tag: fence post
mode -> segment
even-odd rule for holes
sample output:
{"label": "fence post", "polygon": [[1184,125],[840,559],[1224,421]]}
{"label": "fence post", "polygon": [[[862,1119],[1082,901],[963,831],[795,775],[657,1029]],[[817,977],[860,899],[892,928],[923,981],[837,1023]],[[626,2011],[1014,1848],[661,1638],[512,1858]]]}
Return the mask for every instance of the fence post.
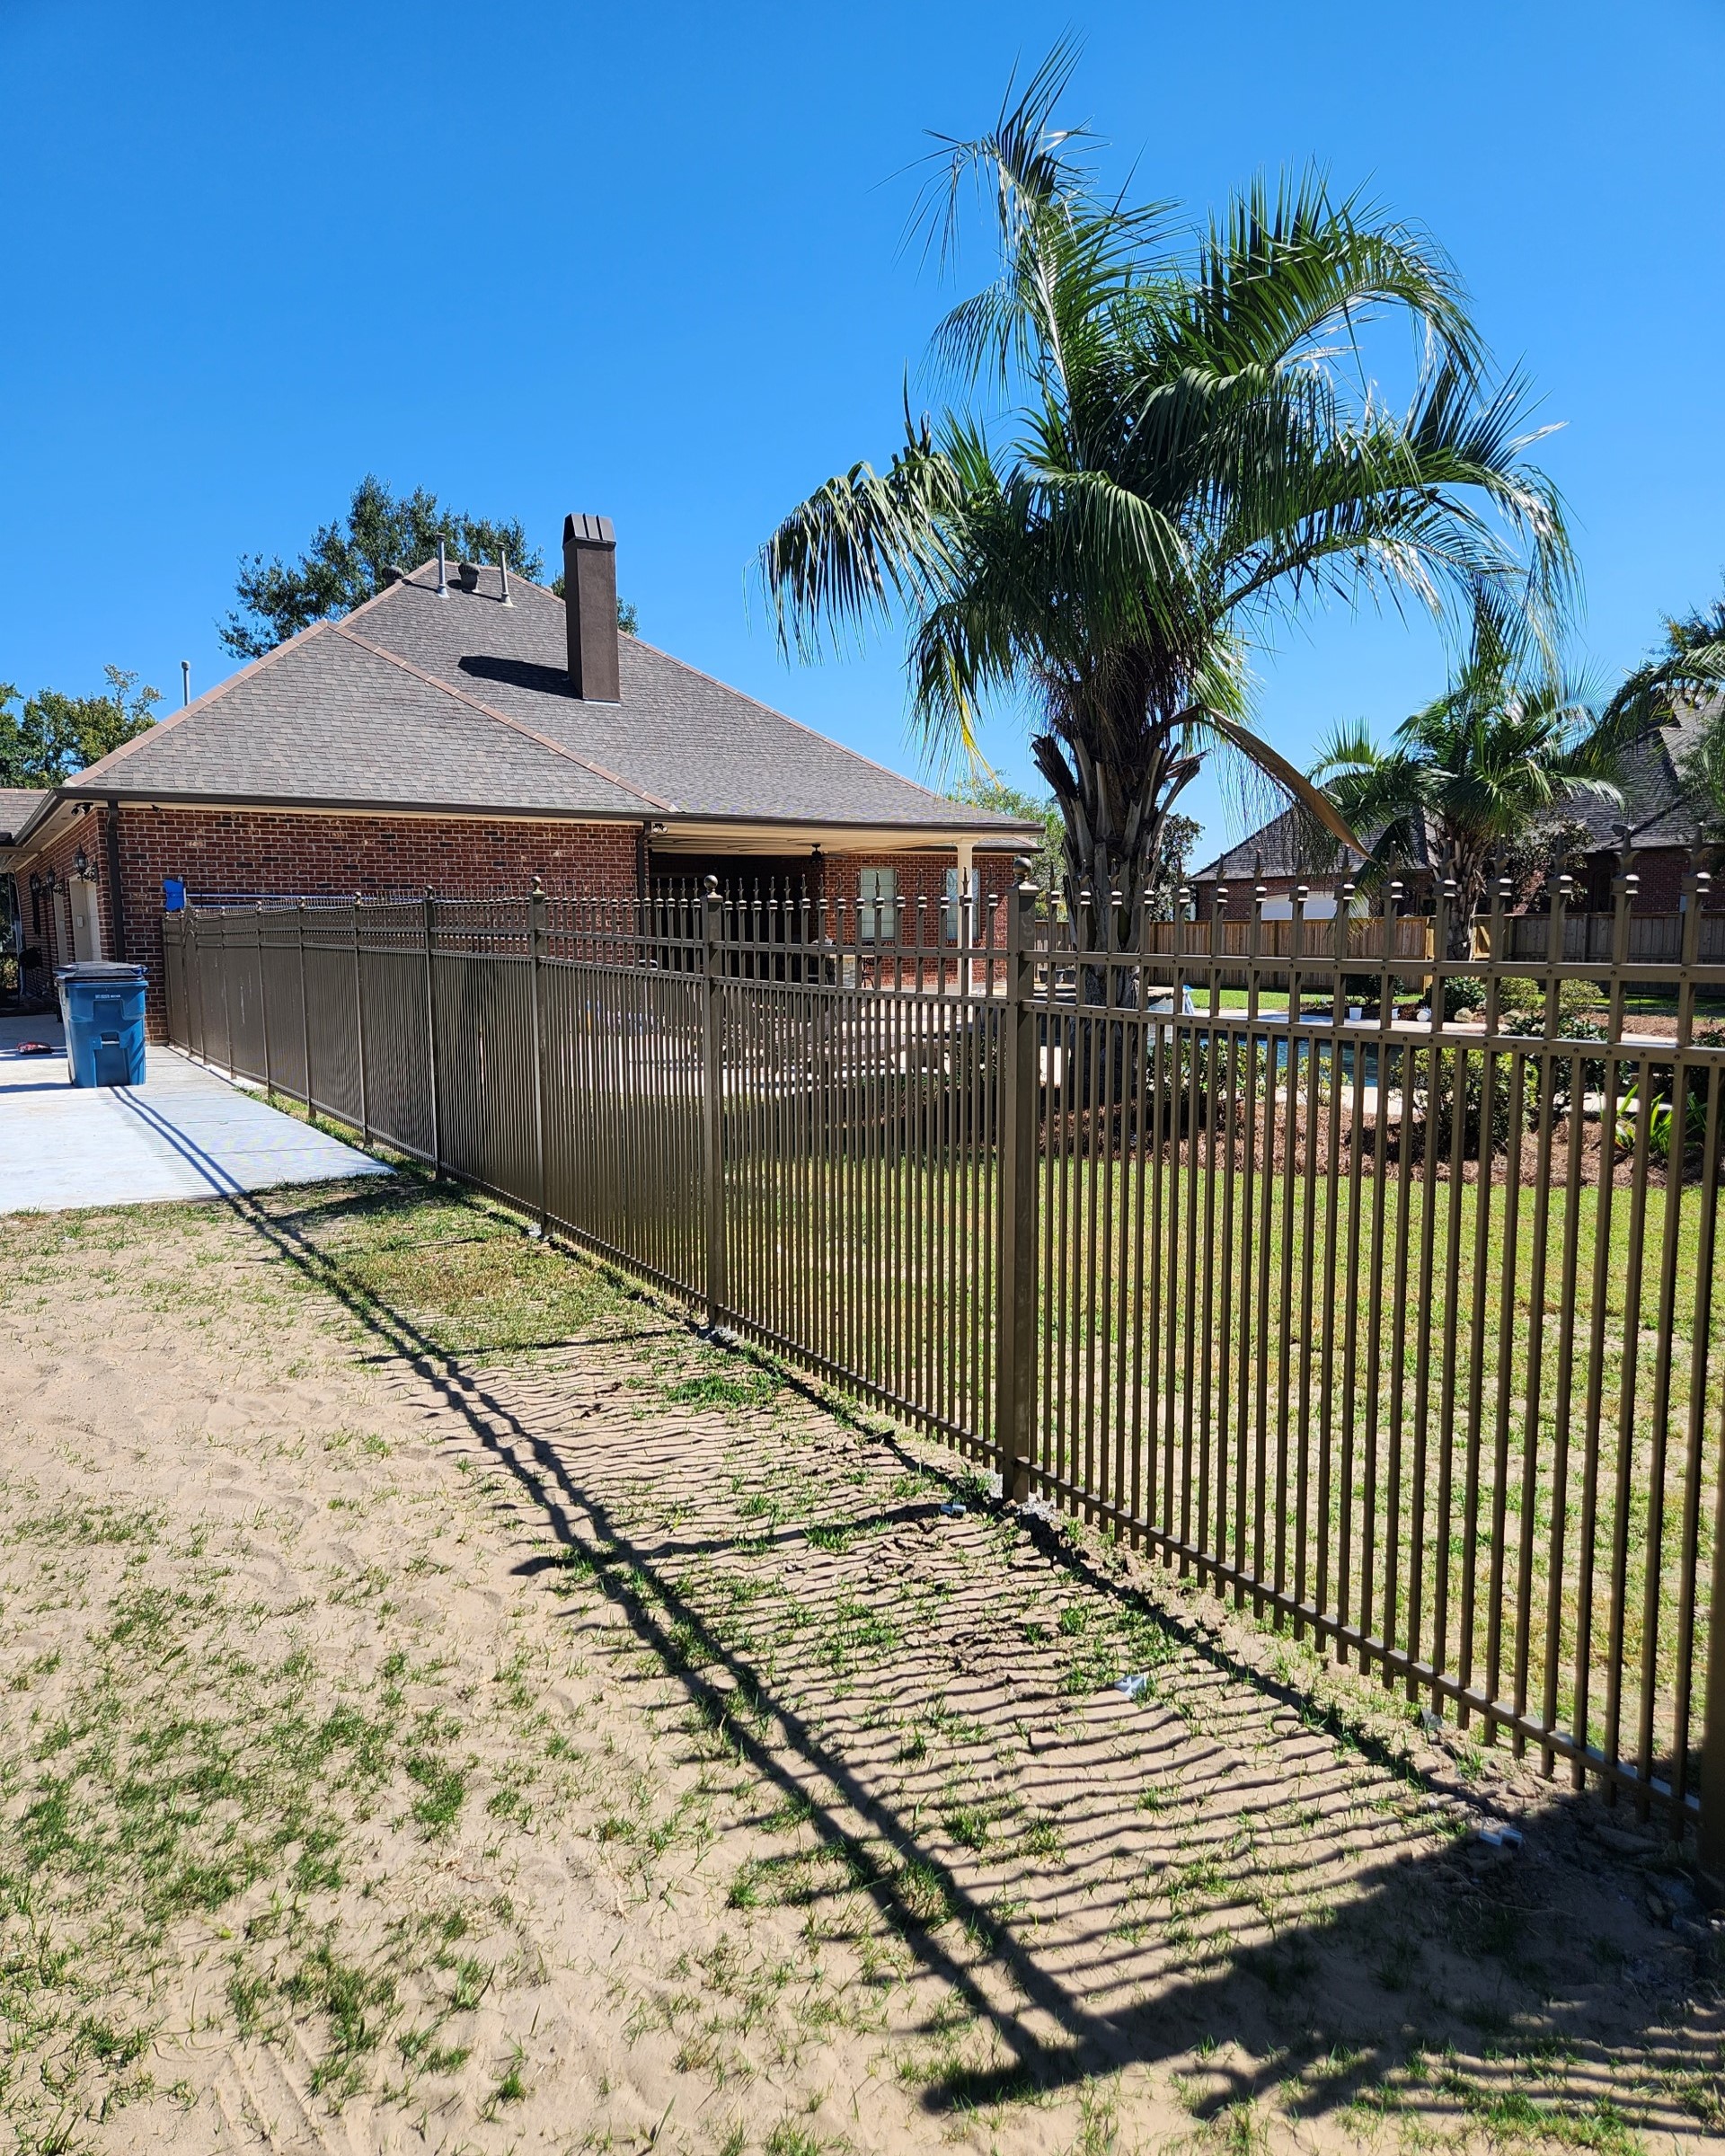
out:
{"label": "fence post", "polygon": [[428,1058],[431,1129],[431,1146],[434,1178],[441,1178],[441,1153],[440,1091],[434,959],[436,900],[429,886],[424,896],[425,990],[428,1029]]}
{"label": "fence post", "polygon": [[1006,1004],[1002,1019],[999,1156],[999,1235],[995,1322],[995,1425],[1004,1498],[1020,1504],[1029,1497],[1035,1378],[1035,1241],[1038,1116],[1038,1015],[1033,994],[1033,916],[1038,896],[1028,860],[1020,860],[1006,913]]}
{"label": "fence post", "polygon": [[230,938],[227,910],[224,907],[218,914],[220,927],[220,966],[222,979],[223,1005],[229,1074],[231,1082],[237,1077],[234,1047],[231,990]]}
{"label": "fence post", "polygon": [[355,892],[351,912],[352,935],[352,972],[356,1020],[361,1138],[368,1144],[370,1138],[364,1011],[361,980],[359,915],[361,894]]}
{"label": "fence post", "polygon": [[[204,1054],[204,1021],[200,971],[201,959],[198,946],[195,912],[189,900],[183,910],[182,940],[182,960],[187,971],[186,995],[188,1048],[202,1060]],[[193,1010],[194,994],[196,1000],[196,1017],[194,1025]]]}
{"label": "fence post", "polygon": [[702,1017],[703,1164],[705,1206],[705,1282],[706,1321],[710,1330],[718,1326],[726,1294],[722,1139],[723,1135],[721,960],[722,906],[716,874],[706,876],[703,902],[704,940]]}
{"label": "fence post", "polygon": [[264,909],[261,899],[256,906],[256,941],[265,1084],[267,1099],[273,1099],[273,1080],[268,1008],[268,992],[264,958]]}
{"label": "fence post", "polygon": [[545,933],[545,896],[541,879],[535,875],[529,897],[529,970],[538,1229],[542,1237],[547,1229],[545,1123],[542,1059],[542,967]]}
{"label": "fence post", "polygon": [[[1708,1621],[1707,1677],[1703,1708],[1696,1857],[1702,1872],[1714,1884],[1725,1883],[1725,1475],[1720,1475],[1714,1509],[1712,1577]],[[1706,874],[1686,878],[1683,904],[1678,1046],[1686,1048],[1692,1042],[1694,991],[1692,969],[1700,962],[1702,912],[1712,886]],[[1717,1156],[1710,1153],[1703,1171],[1703,1204],[1711,1214],[1719,1175]],[[1681,1065],[1674,1074],[1674,1118],[1682,1118],[1686,1113],[1687,1080]],[[1715,1099],[1709,1119],[1709,1133],[1724,1127]],[[1711,1082],[1714,1091],[1725,1083],[1725,1075],[1715,1073]],[[1674,1163],[1680,1140],[1673,1134]]]}
{"label": "fence post", "polygon": [[305,903],[303,897],[296,902],[297,955],[300,1000],[305,1100],[309,1117],[314,1110],[314,1091],[310,1055],[310,1031],[306,986],[305,955]]}

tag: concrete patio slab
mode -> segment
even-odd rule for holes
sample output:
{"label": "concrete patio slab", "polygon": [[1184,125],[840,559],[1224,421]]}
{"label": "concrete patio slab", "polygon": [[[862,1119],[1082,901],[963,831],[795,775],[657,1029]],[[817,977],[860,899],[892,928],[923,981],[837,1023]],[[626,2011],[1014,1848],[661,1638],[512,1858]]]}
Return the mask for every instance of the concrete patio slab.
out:
{"label": "concrete patio slab", "polygon": [[[60,1210],[226,1195],[279,1186],[391,1172],[369,1156],[296,1121],[171,1048],[152,1046],[147,1051],[146,1084],[137,1089],[82,1089],[70,1084],[58,1021],[41,1018],[0,1020],[0,1213]],[[25,1039],[48,1042],[55,1055],[26,1057],[17,1051]]]}

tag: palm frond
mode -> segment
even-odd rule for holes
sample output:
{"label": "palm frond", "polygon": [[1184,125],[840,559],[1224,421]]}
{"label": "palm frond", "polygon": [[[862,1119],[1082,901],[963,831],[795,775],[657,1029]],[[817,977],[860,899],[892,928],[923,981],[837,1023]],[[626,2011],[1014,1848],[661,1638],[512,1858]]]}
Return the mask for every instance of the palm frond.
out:
{"label": "palm frond", "polygon": [[1725,636],[1715,641],[1685,643],[1630,672],[1612,699],[1605,717],[1630,738],[1671,723],[1680,701],[1700,699],[1725,685]]}
{"label": "palm frond", "polygon": [[1214,732],[1273,781],[1305,813],[1341,845],[1363,852],[1353,830],[1332,798],[1316,786],[1268,743],[1249,729],[1219,714],[1207,713],[1202,721],[1203,728]]}
{"label": "palm frond", "polygon": [[933,168],[918,196],[908,229],[923,234],[924,253],[933,250],[944,268],[957,254],[966,182],[979,181],[990,199],[1004,252],[1014,247],[1025,217],[1039,207],[1083,194],[1088,174],[1073,155],[1073,146],[1092,139],[1087,128],[1056,128],[1052,124],[1056,109],[1067,90],[1082,53],[1082,40],[1071,31],[1058,39],[1019,92],[1016,67],[1009,79],[995,121],[981,137],[963,138],[929,131],[936,146],[924,161]]}

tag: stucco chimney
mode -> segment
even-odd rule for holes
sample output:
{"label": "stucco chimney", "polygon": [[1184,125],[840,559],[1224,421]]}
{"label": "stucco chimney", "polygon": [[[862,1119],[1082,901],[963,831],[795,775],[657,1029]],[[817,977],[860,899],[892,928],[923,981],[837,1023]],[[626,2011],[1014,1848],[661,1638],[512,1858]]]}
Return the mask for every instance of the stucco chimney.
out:
{"label": "stucco chimney", "polygon": [[619,702],[620,688],[615,535],[610,518],[572,514],[566,517],[563,538],[566,623],[569,675],[575,693],[587,701]]}

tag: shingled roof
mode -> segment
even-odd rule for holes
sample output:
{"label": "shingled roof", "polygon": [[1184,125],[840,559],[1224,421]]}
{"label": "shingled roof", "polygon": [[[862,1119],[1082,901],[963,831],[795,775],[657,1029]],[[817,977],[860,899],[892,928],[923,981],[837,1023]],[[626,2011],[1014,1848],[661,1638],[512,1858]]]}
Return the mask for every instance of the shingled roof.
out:
{"label": "shingled roof", "polygon": [[1566,811],[1588,827],[1590,851],[1617,851],[1626,826],[1632,848],[1693,848],[1702,842],[1701,821],[1678,774],[1678,768],[1710,726],[1718,723],[1725,700],[1715,698],[1701,703],[1680,705],[1672,722],[1643,735],[1623,753],[1617,774],[1622,804],[1578,794]]}
{"label": "shingled roof", "polygon": [[0,844],[9,843],[12,835],[20,830],[31,819],[34,814],[50,797],[45,791],[0,788]]}
{"label": "shingled roof", "polygon": [[59,798],[544,815],[600,819],[886,826],[932,838],[946,831],[1017,844],[1022,826],[945,799],[866,759],[634,637],[620,638],[621,700],[615,704],[583,701],[570,685],[563,601],[546,588],[512,576],[506,605],[500,570],[483,568],[471,593],[453,578],[442,596],[430,562],[341,620],[317,623],[82,773],[40,804]]}
{"label": "shingled roof", "polygon": [[[1336,847],[1334,855],[1313,848],[1305,820],[1296,809],[1288,808],[1189,877],[1190,883],[1219,883],[1249,887],[1260,877],[1285,878],[1306,876],[1327,881],[1356,875],[1367,857],[1351,848]],[[1406,865],[1415,869],[1428,868],[1436,855],[1435,835],[1424,818],[1415,831],[1414,858]]]}

